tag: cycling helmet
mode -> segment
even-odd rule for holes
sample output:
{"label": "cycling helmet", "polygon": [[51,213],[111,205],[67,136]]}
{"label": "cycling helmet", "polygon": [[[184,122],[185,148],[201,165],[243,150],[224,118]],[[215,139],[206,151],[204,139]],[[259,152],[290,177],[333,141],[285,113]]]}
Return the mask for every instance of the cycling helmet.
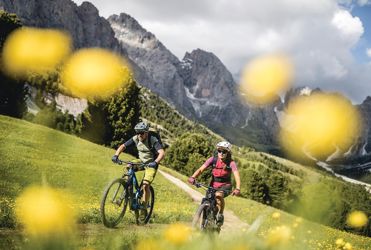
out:
{"label": "cycling helmet", "polygon": [[217,143],[216,147],[219,148],[223,148],[230,152],[231,152],[232,145],[230,145],[232,144],[226,141],[222,141],[218,143]]}
{"label": "cycling helmet", "polygon": [[135,131],[138,132],[147,132],[149,131],[149,127],[147,123],[143,122],[141,122],[137,124],[134,128]]}

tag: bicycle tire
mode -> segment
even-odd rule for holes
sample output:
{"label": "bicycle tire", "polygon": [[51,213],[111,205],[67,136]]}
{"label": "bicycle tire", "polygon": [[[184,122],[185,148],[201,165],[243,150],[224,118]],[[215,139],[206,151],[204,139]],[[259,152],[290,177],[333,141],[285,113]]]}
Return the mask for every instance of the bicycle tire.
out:
{"label": "bicycle tire", "polygon": [[[109,184],[104,191],[100,206],[100,209],[102,221],[105,226],[109,228],[113,228],[117,226],[123,217],[125,213],[129,200],[127,193],[127,191],[125,188],[126,180],[122,178],[118,178],[109,183]],[[117,188],[114,194],[114,196],[112,200],[113,207],[117,206],[117,209],[111,208],[111,205],[108,209],[107,206],[107,198],[109,194],[113,189],[112,189],[117,183]],[[116,214],[112,216],[107,212],[112,212],[107,210],[117,210],[117,216]],[[123,198],[120,202],[120,200],[115,200],[118,194]]]}
{"label": "bicycle tire", "polygon": [[198,208],[193,218],[192,223],[192,227],[199,230],[203,231],[207,230],[207,225],[205,225],[205,220],[207,216],[205,213],[207,212],[207,208],[209,207],[209,204],[205,203],[202,203]]}
{"label": "bicycle tire", "polygon": [[[150,194],[149,203],[147,207],[147,215],[144,219],[140,219],[140,211],[139,209],[135,210],[135,216],[137,225],[144,225],[148,223],[151,217],[153,210],[155,199],[155,195],[154,190],[152,186],[150,186]],[[149,208],[149,212],[148,210]]]}

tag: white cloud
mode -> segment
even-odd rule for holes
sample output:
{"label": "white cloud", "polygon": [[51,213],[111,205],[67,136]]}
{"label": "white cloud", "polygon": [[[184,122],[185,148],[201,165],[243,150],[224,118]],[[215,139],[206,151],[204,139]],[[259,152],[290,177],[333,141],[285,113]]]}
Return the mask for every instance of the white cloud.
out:
{"label": "white cloud", "polygon": [[343,37],[344,40],[348,40],[352,43],[350,44],[355,44],[359,39],[364,32],[364,30],[363,25],[361,21],[358,17],[353,17],[347,10],[343,10],[339,9],[341,10],[336,11],[332,19],[331,23],[342,33]]}
{"label": "white cloud", "polygon": [[357,1],[358,5],[362,6],[369,5],[371,4],[371,1],[369,0],[359,0]]}
{"label": "white cloud", "polygon": [[366,51],[367,56],[371,58],[371,48],[367,48]]}
{"label": "white cloud", "polygon": [[[232,73],[236,75],[248,60],[255,56],[272,51],[283,51],[291,55],[295,63],[297,84],[344,91],[350,93],[350,97],[354,100],[361,101],[367,94],[371,95],[371,87],[367,86],[371,79],[371,75],[363,73],[367,71],[359,69],[352,55],[351,50],[357,43],[364,32],[364,28],[361,20],[342,7],[337,4],[341,1],[345,4],[352,4],[351,0],[283,0],[279,1],[263,0],[201,0],[190,0],[186,1],[178,0],[89,0],[99,8],[101,14],[106,17],[112,14],[127,13],[134,17],[145,28],[151,32],[171,51],[181,60],[185,53],[197,48],[212,52],[217,55]],[[357,89],[353,86],[351,77],[357,76]],[[358,0],[358,5],[366,2]],[[84,0],[74,0],[80,3]]]}

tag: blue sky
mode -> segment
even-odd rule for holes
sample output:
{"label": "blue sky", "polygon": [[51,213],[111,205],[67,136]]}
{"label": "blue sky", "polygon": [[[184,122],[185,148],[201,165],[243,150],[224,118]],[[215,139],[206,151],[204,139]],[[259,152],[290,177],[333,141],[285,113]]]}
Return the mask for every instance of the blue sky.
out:
{"label": "blue sky", "polygon": [[366,54],[366,49],[371,48],[371,5],[369,5],[361,6],[357,5],[352,8],[351,12],[354,16],[358,16],[361,20],[364,27],[364,32],[360,40],[357,44],[352,51],[354,55],[360,63],[367,63],[371,62],[371,57]]}

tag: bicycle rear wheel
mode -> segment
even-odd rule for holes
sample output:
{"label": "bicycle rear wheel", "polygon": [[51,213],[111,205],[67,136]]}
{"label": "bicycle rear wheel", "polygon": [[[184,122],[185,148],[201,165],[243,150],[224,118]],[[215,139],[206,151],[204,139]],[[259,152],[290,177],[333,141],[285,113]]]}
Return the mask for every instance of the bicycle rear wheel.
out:
{"label": "bicycle rear wheel", "polygon": [[105,190],[101,201],[100,210],[103,224],[107,227],[112,228],[117,226],[124,215],[129,201],[129,197],[128,190],[125,188],[126,184],[126,180],[122,178],[118,178],[113,181],[109,184]]}
{"label": "bicycle rear wheel", "polygon": [[[153,187],[151,185],[150,188],[150,192],[149,199],[145,208],[135,210],[136,223],[139,225],[143,225],[148,223],[151,217],[153,210],[155,200],[155,196]],[[141,192],[143,192],[142,190]],[[146,211],[143,211],[144,210]]]}

